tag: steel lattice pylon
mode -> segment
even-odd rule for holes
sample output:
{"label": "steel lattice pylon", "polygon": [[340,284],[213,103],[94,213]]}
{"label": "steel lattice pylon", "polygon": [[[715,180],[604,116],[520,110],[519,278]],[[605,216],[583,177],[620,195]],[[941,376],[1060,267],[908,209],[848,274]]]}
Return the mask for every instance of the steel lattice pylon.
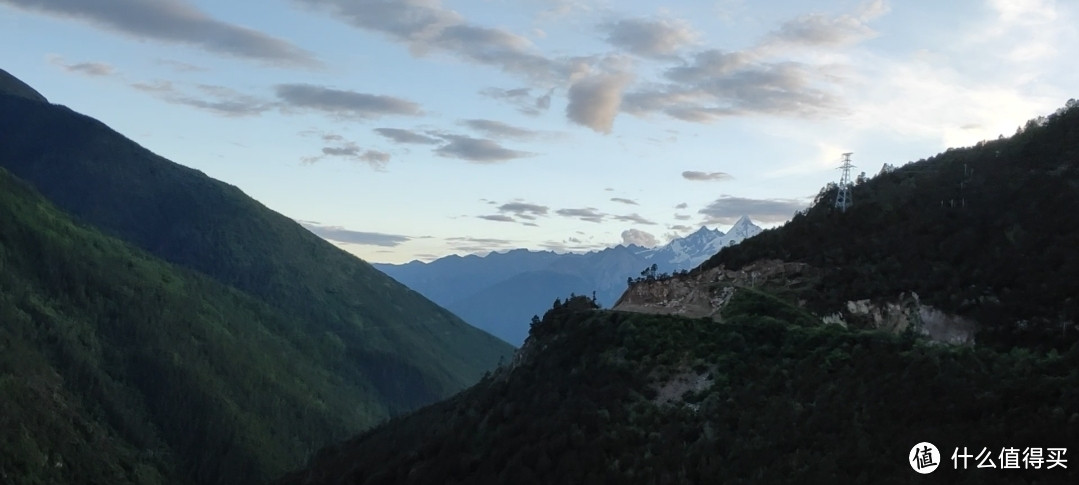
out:
{"label": "steel lattice pylon", "polygon": [[835,207],[844,213],[852,204],[851,190],[852,184],[850,174],[851,169],[855,167],[851,161],[851,156],[853,152],[843,153],[843,163],[839,168],[843,170],[841,180],[839,184],[836,198]]}

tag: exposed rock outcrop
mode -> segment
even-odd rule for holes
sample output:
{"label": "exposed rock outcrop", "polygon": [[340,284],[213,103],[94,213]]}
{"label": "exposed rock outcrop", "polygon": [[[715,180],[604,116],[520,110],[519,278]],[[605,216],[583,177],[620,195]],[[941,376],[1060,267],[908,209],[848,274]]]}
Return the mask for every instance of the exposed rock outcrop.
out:
{"label": "exposed rock outcrop", "polygon": [[709,317],[720,321],[720,312],[738,287],[773,286],[783,286],[792,287],[804,284],[816,272],[806,264],[769,260],[755,263],[738,270],[726,270],[723,266],[705,271],[656,280],[647,280],[631,285],[615,305],[613,310],[647,313],[680,315],[693,318]]}
{"label": "exposed rock outcrop", "polygon": [[[721,312],[737,289],[743,287],[773,289],[799,289],[812,288],[820,272],[807,264],[786,262],[775,260],[762,260],[738,270],[730,270],[720,267],[696,273],[675,276],[663,279],[642,281],[631,286],[614,305],[613,310],[644,313],[681,315],[692,318],[708,317],[721,322]],[[911,330],[943,343],[966,345],[973,344],[978,324],[966,318],[950,314],[921,303],[916,293],[905,293],[892,300],[877,301],[865,299],[848,301],[845,306],[821,318],[823,324],[835,324],[847,327],[878,329],[895,333]]]}

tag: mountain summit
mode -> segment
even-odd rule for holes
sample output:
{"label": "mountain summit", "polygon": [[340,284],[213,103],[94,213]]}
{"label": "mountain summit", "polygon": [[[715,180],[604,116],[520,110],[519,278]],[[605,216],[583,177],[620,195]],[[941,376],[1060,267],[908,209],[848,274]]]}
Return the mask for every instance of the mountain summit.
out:
{"label": "mountain summit", "polygon": [[760,233],[763,229],[754,224],[748,216],[744,215],[725,233],[703,226],[695,232],[685,237],[673,240],[664,246],[638,252],[639,256],[651,263],[655,263],[659,272],[673,272],[692,269],[716,254],[723,248],[732,246]]}
{"label": "mountain summit", "polygon": [[0,69],[0,94],[4,94],[8,95],[21,97],[33,101],[44,103],[48,103],[47,99],[42,95],[24,82],[2,69]]}

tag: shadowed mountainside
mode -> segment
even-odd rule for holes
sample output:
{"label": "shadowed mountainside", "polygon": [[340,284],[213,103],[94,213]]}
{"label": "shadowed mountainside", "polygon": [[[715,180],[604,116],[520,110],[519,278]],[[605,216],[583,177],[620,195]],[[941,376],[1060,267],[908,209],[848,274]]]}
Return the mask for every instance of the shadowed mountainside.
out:
{"label": "shadowed mountainside", "polygon": [[[95,120],[27,94],[25,85],[4,73],[0,91],[0,166],[22,179],[81,224],[87,224],[178,266],[209,276],[222,286],[211,291],[239,293],[263,312],[257,315],[211,311],[204,316],[266,325],[266,330],[286,348],[302,351],[312,373],[342,389],[313,393],[320,416],[333,424],[313,426],[299,438],[283,437],[288,453],[238,443],[239,437],[159,432],[181,462],[179,474],[203,483],[217,482],[227,475],[233,483],[249,483],[296,462],[312,449],[342,433],[357,432],[384,419],[446,397],[472,384],[513,350],[511,346],[471,326],[363,262],[244,195],[240,190],[153,154]],[[201,391],[193,394],[190,420],[199,421],[202,413],[255,412],[242,403]],[[166,385],[169,369],[145,365],[147,385]],[[222,447],[250,452],[252,468],[239,470]],[[204,365],[197,352],[178,356],[173,365],[183,368]],[[214,372],[260,375],[273,369],[234,369],[225,361]],[[288,352],[256,347],[248,350],[289,364]],[[272,415],[257,414],[257,426],[281,433]],[[277,394],[266,387],[250,397],[275,402]],[[133,376],[108,374],[124,386],[139,386]],[[299,381],[283,384],[294,393],[308,385]],[[82,245],[68,245],[73,257],[82,256]],[[117,271],[115,266],[99,265],[99,272]],[[108,275],[90,275],[103,278],[96,285],[112,283]],[[126,319],[119,306],[111,318]],[[100,303],[115,305],[111,292]],[[46,285],[41,291],[63,291]],[[87,316],[92,327],[100,319]],[[104,390],[101,399],[115,398]],[[73,309],[72,319],[85,309]]]}

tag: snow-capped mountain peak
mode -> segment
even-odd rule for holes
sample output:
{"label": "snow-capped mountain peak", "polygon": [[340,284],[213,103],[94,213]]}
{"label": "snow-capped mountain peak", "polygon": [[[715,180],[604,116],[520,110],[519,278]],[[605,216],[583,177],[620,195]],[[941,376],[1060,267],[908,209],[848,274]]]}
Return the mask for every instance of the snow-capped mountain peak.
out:
{"label": "snow-capped mountain peak", "polygon": [[670,272],[694,268],[725,247],[736,244],[761,232],[761,228],[752,223],[748,216],[743,216],[736,222],[726,234],[716,229],[710,229],[704,226],[685,237],[676,239],[663,246],[638,252],[638,255],[657,264],[661,272]]}

